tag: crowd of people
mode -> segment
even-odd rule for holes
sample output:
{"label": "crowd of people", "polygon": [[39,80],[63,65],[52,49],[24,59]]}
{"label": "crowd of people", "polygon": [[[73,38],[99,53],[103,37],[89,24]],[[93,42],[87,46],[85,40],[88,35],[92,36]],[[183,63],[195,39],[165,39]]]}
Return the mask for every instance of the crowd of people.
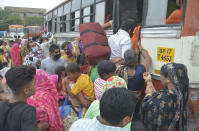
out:
{"label": "crowd of people", "polygon": [[[176,63],[169,63],[162,66],[160,70],[160,79],[164,88],[158,91],[153,85],[151,74],[149,72],[152,61],[148,52],[144,49],[139,41],[131,40],[132,27],[128,23],[108,39],[108,45],[111,51],[109,59],[100,59],[96,65],[90,64],[85,53],[85,49],[80,38],[75,38],[73,42],[66,41],[60,46],[53,43],[53,34],[43,37],[36,36],[30,40],[25,39],[19,40],[2,41],[0,47],[0,67],[1,83],[6,87],[4,90],[11,90],[12,97],[8,100],[0,101],[0,129],[7,131],[63,131],[67,130],[72,131],[162,131],[180,131],[187,130],[187,115],[186,108],[188,96],[189,81],[185,65]],[[140,57],[143,57],[142,61],[140,63]]]}

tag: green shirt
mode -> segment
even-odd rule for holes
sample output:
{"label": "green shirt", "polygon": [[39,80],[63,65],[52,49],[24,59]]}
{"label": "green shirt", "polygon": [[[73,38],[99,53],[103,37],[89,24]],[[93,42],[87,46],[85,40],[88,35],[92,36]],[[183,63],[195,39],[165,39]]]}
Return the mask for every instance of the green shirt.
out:
{"label": "green shirt", "polygon": [[[95,117],[100,115],[100,109],[99,104],[100,106],[99,101],[100,100],[95,100],[95,102],[94,100],[88,109],[86,113],[84,118],[92,119],[95,118]],[[128,131],[132,131],[130,130],[131,128],[131,123],[127,124],[125,127]]]}
{"label": "green shirt", "polygon": [[93,83],[98,77],[98,73],[97,64],[91,71],[90,78]]}

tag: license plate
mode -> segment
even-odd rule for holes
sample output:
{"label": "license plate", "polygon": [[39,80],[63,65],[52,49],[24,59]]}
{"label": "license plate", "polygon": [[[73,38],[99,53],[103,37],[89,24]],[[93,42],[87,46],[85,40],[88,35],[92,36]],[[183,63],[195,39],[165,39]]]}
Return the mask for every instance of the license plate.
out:
{"label": "license plate", "polygon": [[168,63],[174,62],[175,50],[174,48],[168,48],[162,47],[158,47],[157,50],[157,61],[160,61]]}

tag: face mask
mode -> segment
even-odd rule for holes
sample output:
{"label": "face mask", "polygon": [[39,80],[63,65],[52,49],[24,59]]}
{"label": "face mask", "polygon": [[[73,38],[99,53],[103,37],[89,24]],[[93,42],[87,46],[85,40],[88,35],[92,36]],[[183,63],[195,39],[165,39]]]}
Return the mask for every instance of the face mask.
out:
{"label": "face mask", "polygon": [[54,56],[55,60],[58,60],[61,56],[61,54],[58,54]]}
{"label": "face mask", "polygon": [[38,47],[36,46],[32,48],[32,52],[34,52],[34,53],[38,51]]}

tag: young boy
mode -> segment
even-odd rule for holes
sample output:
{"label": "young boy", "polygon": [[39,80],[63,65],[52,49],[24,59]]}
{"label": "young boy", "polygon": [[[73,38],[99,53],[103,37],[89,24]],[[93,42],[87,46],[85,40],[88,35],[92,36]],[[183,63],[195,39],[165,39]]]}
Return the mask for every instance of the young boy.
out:
{"label": "young boy", "polygon": [[8,101],[0,102],[0,117],[1,115],[0,124],[0,129],[4,131],[38,131],[37,123],[36,118],[36,112],[35,108],[31,106],[26,103],[28,97],[29,97],[35,94],[35,80],[34,78],[36,71],[34,67],[26,66],[20,66],[10,69],[5,75],[6,81],[8,86],[9,86],[12,91],[12,97],[8,103]]}
{"label": "young boy", "polygon": [[103,87],[105,84],[107,79],[108,79],[113,76],[115,71],[116,71],[116,65],[110,61],[108,60],[105,60],[101,61],[98,65],[98,73],[100,77],[101,78],[97,78],[94,83],[94,87],[96,99],[99,100],[101,99],[102,95]]}
{"label": "young boy", "polygon": [[[65,81],[66,88],[72,100],[77,98],[79,102],[84,106],[82,107],[89,107],[91,102],[95,100],[95,96],[94,91],[93,84],[88,75],[84,74],[81,74],[80,67],[78,64],[74,63],[70,63],[66,68],[67,78]],[[74,86],[71,89],[68,82],[71,81],[75,82]]]}

